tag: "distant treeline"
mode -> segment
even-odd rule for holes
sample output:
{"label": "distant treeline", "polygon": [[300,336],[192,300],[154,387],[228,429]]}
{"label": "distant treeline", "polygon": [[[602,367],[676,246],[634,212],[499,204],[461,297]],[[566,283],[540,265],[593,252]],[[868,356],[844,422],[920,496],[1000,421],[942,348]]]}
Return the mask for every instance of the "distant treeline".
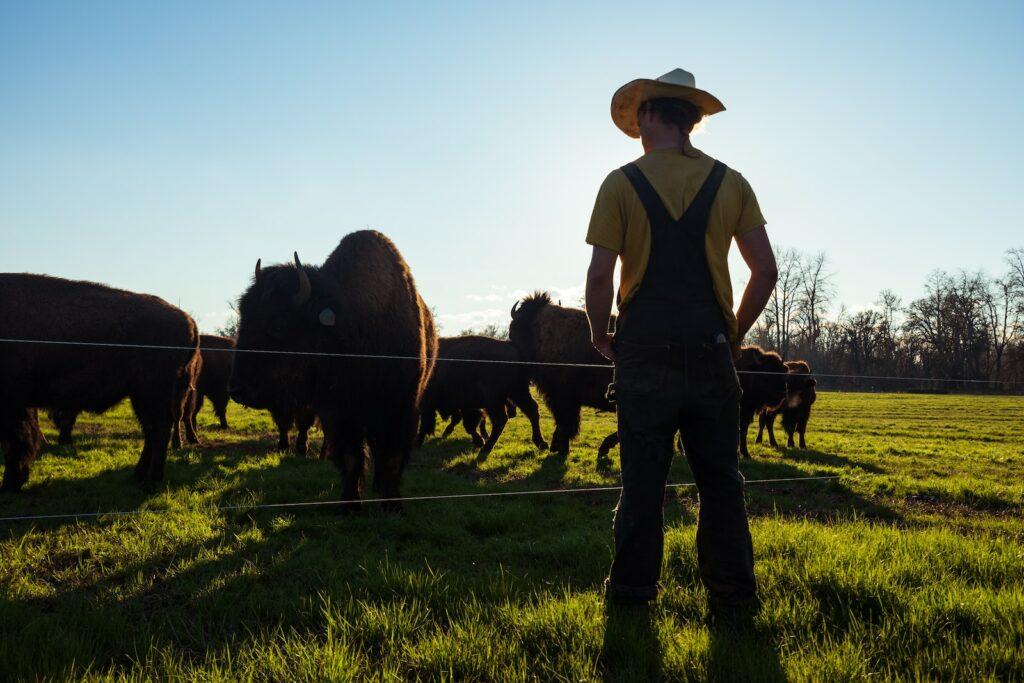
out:
{"label": "distant treeline", "polygon": [[910,378],[914,381],[862,380],[829,380],[821,383],[827,387],[920,391],[1024,392],[1024,375],[1024,247],[1005,252],[1005,271],[996,278],[982,272],[932,272],[924,284],[924,297],[906,302],[889,289],[881,290],[873,307],[853,312],[835,304],[837,296],[825,253],[807,254],[794,249],[779,248],[776,254],[780,274],[771,302],[747,340],[778,351],[785,357],[808,359],[816,373]]}

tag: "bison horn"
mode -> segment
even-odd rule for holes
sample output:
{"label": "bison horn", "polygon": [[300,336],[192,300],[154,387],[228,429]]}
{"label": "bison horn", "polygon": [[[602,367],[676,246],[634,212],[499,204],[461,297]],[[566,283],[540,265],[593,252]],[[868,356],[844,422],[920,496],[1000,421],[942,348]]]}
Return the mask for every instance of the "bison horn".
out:
{"label": "bison horn", "polygon": [[515,320],[521,301],[517,301],[513,305],[510,314],[511,318]]}
{"label": "bison horn", "polygon": [[258,259],[256,263],[255,270],[255,280],[259,280],[261,276],[262,271],[261,270],[261,259]]}
{"label": "bison horn", "polygon": [[303,305],[309,299],[311,292],[311,285],[307,274],[299,259],[296,251],[294,254],[294,261],[298,276],[299,282],[299,289],[293,298],[293,304],[297,307]]}

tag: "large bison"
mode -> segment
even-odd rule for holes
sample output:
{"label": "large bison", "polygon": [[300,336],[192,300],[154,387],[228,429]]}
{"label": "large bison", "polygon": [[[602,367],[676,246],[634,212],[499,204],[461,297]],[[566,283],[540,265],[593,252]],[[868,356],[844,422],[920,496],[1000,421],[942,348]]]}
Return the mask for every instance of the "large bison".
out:
{"label": "large bison", "polygon": [[356,501],[361,498],[367,445],[374,463],[374,490],[385,499],[399,498],[399,484],[417,429],[418,407],[437,356],[437,337],[430,312],[419,295],[408,266],[393,243],[381,233],[367,230],[346,235],[321,267],[302,265],[296,253],[293,265],[256,266],[254,280],[239,301],[239,323],[236,354],[229,392],[238,403],[257,408],[272,408],[281,398],[300,406],[308,402],[319,419],[334,460],[341,471],[344,500]]}
{"label": "large bison", "polygon": [[417,446],[421,444],[428,433],[433,434],[437,412],[447,418],[457,413],[462,415],[466,429],[477,443],[481,409],[487,416],[491,424],[490,433],[481,445],[480,457],[486,457],[499,439],[508,419],[507,402],[519,408],[530,421],[534,446],[542,450],[548,448],[541,433],[538,407],[530,392],[530,372],[528,367],[519,364],[520,355],[513,343],[484,336],[469,335],[460,337],[442,338],[439,343],[438,364],[426,390],[421,408],[420,429],[417,439]]}
{"label": "large bison", "polygon": [[[554,418],[556,427],[551,441],[551,452],[561,455],[568,454],[570,441],[579,434],[581,406],[587,406],[606,411],[615,411],[615,406],[607,399],[607,389],[612,380],[612,365],[593,348],[586,314],[583,310],[555,305],[547,293],[536,292],[512,307],[509,336],[523,359],[534,363],[530,368],[532,378]],[[558,366],[560,363],[607,366],[599,368]],[[615,437],[613,433],[606,440],[606,444]]]}
{"label": "large bison", "polygon": [[788,370],[786,384],[786,397],[781,405],[760,411],[759,426],[756,442],[762,443],[763,432],[766,427],[771,447],[778,447],[774,432],[775,417],[781,413],[783,426],[788,438],[787,447],[794,448],[794,434],[799,433],[799,448],[806,449],[805,433],[812,406],[816,400],[816,379],[811,376],[809,364],[805,361],[797,360],[784,363]]}
{"label": "large bison", "polygon": [[788,370],[778,353],[764,350],[757,346],[743,346],[735,367],[739,375],[742,392],[740,403],[740,420],[739,433],[740,455],[745,458],[750,458],[747,442],[747,434],[754,415],[766,409],[774,409],[780,406],[786,397],[787,377]]}
{"label": "large bison", "polygon": [[129,292],[94,283],[74,281],[34,274],[0,274],[0,337],[14,341],[2,342],[0,357],[0,439],[5,451],[5,469],[0,491],[19,491],[28,478],[30,465],[42,441],[34,408],[41,407],[59,411],[103,412],[126,397],[130,399],[144,435],[144,445],[133,475],[147,489],[162,479],[169,440],[176,422],[180,419],[200,365],[196,324],[187,314],[157,297]]}

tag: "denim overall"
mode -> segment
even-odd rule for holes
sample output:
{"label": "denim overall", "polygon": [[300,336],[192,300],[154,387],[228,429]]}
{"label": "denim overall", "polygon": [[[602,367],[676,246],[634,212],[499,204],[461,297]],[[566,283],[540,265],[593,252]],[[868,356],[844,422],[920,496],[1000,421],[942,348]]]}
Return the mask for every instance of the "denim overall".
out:
{"label": "denim overall", "polygon": [[621,311],[613,344],[616,354],[615,379],[623,490],[616,509],[614,525],[615,555],[606,586],[609,599],[616,602],[647,602],[657,596],[663,555],[663,501],[677,430],[699,493],[700,508],[697,529],[698,568],[712,609],[744,606],[757,600],[752,548],[743,495],[743,479],[737,468],[739,404],[740,391],[725,324],[706,259],[705,235],[712,206],[727,168],[718,161],[679,221],[673,219],[646,177],[634,163],[621,167],[645,208],[651,227],[651,253],[639,289]]}

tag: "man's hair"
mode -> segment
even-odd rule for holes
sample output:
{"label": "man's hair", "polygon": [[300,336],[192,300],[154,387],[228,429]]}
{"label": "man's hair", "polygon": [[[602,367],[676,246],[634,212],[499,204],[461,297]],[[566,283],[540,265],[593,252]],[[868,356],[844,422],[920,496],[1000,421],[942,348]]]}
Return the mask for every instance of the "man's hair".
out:
{"label": "man's hair", "polygon": [[665,124],[678,127],[683,134],[688,136],[704,116],[698,106],[686,100],[674,98],[654,98],[642,102],[638,109],[638,113],[648,111],[652,113]]}

